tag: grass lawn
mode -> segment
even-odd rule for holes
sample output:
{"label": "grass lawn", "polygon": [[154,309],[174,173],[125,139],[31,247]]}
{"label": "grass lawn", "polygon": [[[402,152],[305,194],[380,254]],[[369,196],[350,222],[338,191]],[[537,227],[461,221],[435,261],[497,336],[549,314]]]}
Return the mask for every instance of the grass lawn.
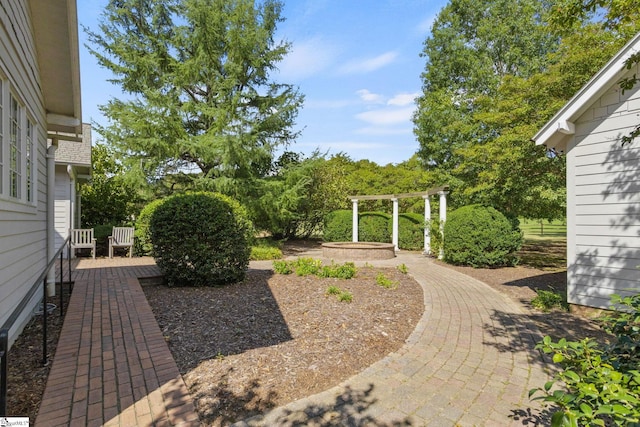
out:
{"label": "grass lawn", "polygon": [[522,219],[519,226],[524,233],[525,240],[538,240],[542,239],[547,240],[551,240],[566,239],[566,225],[565,221],[555,220],[551,222],[547,220],[526,220]]}
{"label": "grass lawn", "polygon": [[521,258],[520,264],[526,266],[546,270],[554,271],[566,269],[566,224],[562,221],[555,220],[551,222],[544,220],[521,220],[520,227],[524,233],[524,244],[519,254]]}

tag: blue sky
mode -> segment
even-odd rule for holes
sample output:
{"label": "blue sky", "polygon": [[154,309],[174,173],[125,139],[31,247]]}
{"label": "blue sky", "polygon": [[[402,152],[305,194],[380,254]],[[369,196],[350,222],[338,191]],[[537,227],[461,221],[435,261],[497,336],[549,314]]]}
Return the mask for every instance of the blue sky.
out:
{"label": "blue sky", "polygon": [[[285,0],[283,14],[285,21],[279,25],[277,36],[292,43],[292,51],[279,66],[279,75],[273,75],[281,82],[297,85],[305,97],[305,103],[298,116],[297,128],[302,130],[301,137],[288,149],[307,154],[317,149],[332,154],[343,152],[355,160],[368,159],[382,165],[405,161],[417,151],[418,144],[414,135],[411,116],[415,108],[414,98],[419,94],[421,87],[420,73],[424,70],[425,59],[420,57],[422,46],[436,15],[447,2],[443,0]],[[83,121],[107,124],[97,107],[112,98],[120,96],[118,87],[106,82],[111,76],[108,71],[100,68],[85,47],[86,35],[80,29]],[[106,0],[83,0],[78,2],[79,23],[95,31]]]}

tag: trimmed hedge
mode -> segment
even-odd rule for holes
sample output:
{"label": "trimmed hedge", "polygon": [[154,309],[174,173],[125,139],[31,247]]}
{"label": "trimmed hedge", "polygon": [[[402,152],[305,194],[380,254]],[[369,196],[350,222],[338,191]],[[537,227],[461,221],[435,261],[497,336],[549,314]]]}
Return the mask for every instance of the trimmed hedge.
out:
{"label": "trimmed hedge", "polygon": [[475,267],[487,267],[510,266],[517,264],[518,259],[515,253],[520,249],[523,241],[522,232],[518,229],[514,229],[513,224],[501,213],[494,208],[477,205],[468,205],[460,208],[450,213],[444,227],[444,260],[449,263],[459,265],[469,265]]}
{"label": "trimmed hedge", "polygon": [[177,195],[167,198],[157,206],[151,217],[149,229],[153,246],[153,254],[157,264],[164,274],[169,286],[212,286],[228,284],[244,280],[249,262],[250,248],[254,234],[253,226],[245,210],[234,200],[221,194],[200,192]]}
{"label": "trimmed hedge", "polygon": [[391,215],[381,212],[363,212],[358,219],[358,240],[364,242],[379,242],[386,243],[391,242],[391,233],[388,225],[391,220]]}
{"label": "trimmed hedge", "polygon": [[[420,250],[424,248],[424,233],[425,221],[424,214],[410,213],[402,213],[398,215],[398,226],[399,230],[398,243],[399,248],[407,250]],[[393,221],[389,220],[389,232],[392,234]]]}
{"label": "trimmed hedge", "polygon": [[323,233],[323,240],[326,242],[331,242],[352,241],[352,222],[353,224],[352,216],[353,214],[351,210],[337,210],[327,214],[324,220]]}

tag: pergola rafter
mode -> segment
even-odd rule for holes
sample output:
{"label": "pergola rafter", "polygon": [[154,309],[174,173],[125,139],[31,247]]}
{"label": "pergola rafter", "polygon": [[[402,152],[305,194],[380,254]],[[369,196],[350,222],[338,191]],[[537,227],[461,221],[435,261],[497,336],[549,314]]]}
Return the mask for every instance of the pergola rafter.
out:
{"label": "pergola rafter", "polygon": [[[348,196],[352,202],[353,208],[353,215],[352,242],[358,242],[358,202],[361,200],[391,200],[393,204],[392,241],[396,250],[398,250],[398,199],[405,198],[422,197],[425,201],[425,217],[424,240],[424,254],[430,254],[431,249],[430,240],[430,230],[428,225],[431,219],[430,197],[436,195],[440,196],[440,208],[439,212],[440,220],[440,233],[443,233],[444,222],[446,221],[446,196],[449,192],[449,186],[442,186],[433,188],[423,192],[406,193],[387,195],[366,195]],[[443,258],[443,251],[441,247],[438,257]]]}

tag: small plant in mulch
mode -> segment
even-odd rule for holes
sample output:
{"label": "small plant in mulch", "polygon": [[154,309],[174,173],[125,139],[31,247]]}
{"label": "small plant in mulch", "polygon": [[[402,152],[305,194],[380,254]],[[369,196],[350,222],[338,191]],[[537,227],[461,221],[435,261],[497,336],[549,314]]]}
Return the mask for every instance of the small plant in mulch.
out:
{"label": "small plant in mulch", "polygon": [[340,288],[336,286],[332,285],[327,288],[326,294],[329,295],[338,295],[342,292]]}
{"label": "small plant in mulch", "polygon": [[290,274],[295,272],[297,276],[302,276],[313,275],[324,278],[352,279],[357,273],[357,268],[353,262],[347,262],[343,264],[336,264],[332,262],[331,265],[323,266],[321,260],[310,258],[299,258],[293,261],[277,260],[273,262],[273,270],[278,274]]}
{"label": "small plant in mulch", "polygon": [[563,311],[568,311],[569,306],[566,301],[566,297],[553,289],[549,290],[536,290],[537,294],[538,295],[531,300],[531,305],[535,308],[544,312],[548,312],[554,309],[559,309]]}
{"label": "small plant in mulch", "polygon": [[408,274],[408,267],[404,263],[397,266],[398,271],[399,271],[403,274]]}
{"label": "small plant in mulch", "polygon": [[342,291],[338,296],[338,301],[343,302],[352,302],[353,296],[353,295],[351,292],[347,291]]}
{"label": "small plant in mulch", "polygon": [[379,273],[376,277],[376,282],[378,285],[383,287],[387,289],[396,289],[398,286],[398,282],[390,279],[386,277],[383,273]]}

